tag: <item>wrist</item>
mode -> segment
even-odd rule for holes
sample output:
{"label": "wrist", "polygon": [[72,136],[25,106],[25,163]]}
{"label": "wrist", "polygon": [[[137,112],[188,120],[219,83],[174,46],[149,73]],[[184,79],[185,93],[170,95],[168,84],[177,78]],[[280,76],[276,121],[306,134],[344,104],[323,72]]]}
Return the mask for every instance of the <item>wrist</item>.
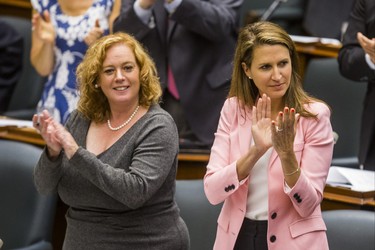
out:
{"label": "wrist", "polygon": [[254,145],[250,147],[250,154],[254,155],[256,159],[258,159],[264,155],[270,147],[259,147],[255,145]]}
{"label": "wrist", "polygon": [[46,153],[49,159],[53,161],[57,159],[59,156],[61,152],[61,150],[59,151],[53,150],[51,147],[47,146],[46,149]]}
{"label": "wrist", "polygon": [[295,171],[288,172],[284,172],[284,176],[291,176],[298,173],[300,171],[300,167],[298,165],[297,169],[293,170]]}

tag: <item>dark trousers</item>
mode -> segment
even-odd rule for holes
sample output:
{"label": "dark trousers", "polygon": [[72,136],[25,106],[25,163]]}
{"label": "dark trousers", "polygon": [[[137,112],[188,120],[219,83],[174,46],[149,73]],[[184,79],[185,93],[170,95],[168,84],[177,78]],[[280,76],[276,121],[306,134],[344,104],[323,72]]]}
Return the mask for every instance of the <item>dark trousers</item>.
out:
{"label": "dark trousers", "polygon": [[245,217],[242,225],[233,250],[268,250],[267,241],[267,221],[257,221],[251,220]]}

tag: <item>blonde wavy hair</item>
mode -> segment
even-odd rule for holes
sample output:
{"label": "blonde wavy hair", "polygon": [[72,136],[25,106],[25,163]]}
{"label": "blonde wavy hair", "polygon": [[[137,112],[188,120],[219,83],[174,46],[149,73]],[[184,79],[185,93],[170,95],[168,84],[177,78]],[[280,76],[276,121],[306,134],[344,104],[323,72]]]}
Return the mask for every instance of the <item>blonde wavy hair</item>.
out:
{"label": "blonde wavy hair", "polygon": [[78,88],[80,96],[77,109],[89,119],[99,123],[105,121],[110,116],[110,108],[107,98],[100,88],[95,88],[95,84],[97,84],[100,78],[100,75],[103,69],[103,63],[106,57],[108,49],[117,44],[123,44],[129,47],[134,53],[137,65],[140,70],[139,78],[140,80],[139,103],[142,106],[147,107],[160,102],[162,91],[155,64],[152,59],[140,43],[132,36],[122,32],[117,33],[105,36],[99,39],[88,48],[82,62],[78,66],[76,71]]}
{"label": "blonde wavy hair", "polygon": [[312,117],[316,118],[316,114],[311,113],[306,109],[305,105],[314,101],[322,101],[308,95],[303,89],[300,75],[299,60],[294,43],[285,30],[278,25],[267,21],[260,21],[246,26],[242,28],[239,34],[234,58],[231,85],[228,97],[237,97],[238,100],[243,109],[254,106],[256,101],[259,96],[259,91],[252,79],[249,79],[246,75],[241,65],[243,62],[250,68],[253,58],[254,50],[258,47],[264,45],[282,45],[288,49],[291,60],[292,68],[292,72],[290,85],[284,96],[284,105],[290,107],[294,107],[296,111],[302,116],[307,117]]}

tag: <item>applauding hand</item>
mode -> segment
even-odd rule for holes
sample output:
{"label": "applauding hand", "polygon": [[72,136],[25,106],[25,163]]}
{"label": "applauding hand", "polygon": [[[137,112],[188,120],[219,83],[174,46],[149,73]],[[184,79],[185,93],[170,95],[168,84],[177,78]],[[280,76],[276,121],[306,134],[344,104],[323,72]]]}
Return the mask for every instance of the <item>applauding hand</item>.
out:
{"label": "applauding hand", "polygon": [[56,130],[55,123],[52,116],[51,116],[47,110],[43,110],[41,114],[34,114],[34,115],[32,119],[33,123],[33,127],[37,129],[41,135],[45,142],[47,147],[50,158],[57,158],[60,153],[62,149],[62,145],[59,139],[56,135]]}
{"label": "applauding hand", "polygon": [[281,156],[284,154],[293,153],[293,147],[296,130],[297,123],[299,118],[299,114],[296,114],[294,108],[289,109],[288,107],[285,107],[283,112],[280,111],[276,119],[276,121],[272,121],[272,143],[279,156]]}
{"label": "applauding hand", "polygon": [[256,107],[253,107],[252,126],[251,130],[253,135],[254,143],[259,152],[266,152],[268,148],[272,147],[272,143],[271,136],[272,136],[271,129],[271,102],[270,98],[266,94],[262,94],[264,95],[258,99]]}
{"label": "applauding hand", "polygon": [[52,23],[49,12],[45,10],[42,15],[38,13],[35,13],[32,18],[32,28],[34,32],[36,32],[38,38],[44,42],[52,44],[55,42],[55,29]]}

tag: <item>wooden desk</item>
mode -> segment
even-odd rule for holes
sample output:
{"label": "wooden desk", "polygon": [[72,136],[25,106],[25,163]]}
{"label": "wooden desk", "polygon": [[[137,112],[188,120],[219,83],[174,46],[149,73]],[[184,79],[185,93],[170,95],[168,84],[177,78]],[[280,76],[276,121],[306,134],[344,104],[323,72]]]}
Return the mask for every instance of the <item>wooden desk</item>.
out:
{"label": "wooden desk", "polygon": [[[358,207],[356,208],[369,206],[375,208],[375,191],[367,192],[360,192],[338,187],[334,187],[327,185],[324,191],[324,202],[328,203],[323,205],[325,209],[332,209],[329,204],[333,202],[340,203],[339,206],[346,206],[345,205]],[[196,153],[181,152],[178,157],[179,164],[178,167],[177,179],[203,179],[209,159],[209,153]],[[11,127],[0,127],[0,138],[5,139],[21,141],[39,146],[44,146],[44,142],[40,135],[36,131],[35,129],[29,128],[21,128]]]}
{"label": "wooden desk", "polygon": [[[322,203],[322,210],[343,209],[350,209],[375,210],[375,191],[365,193],[337,187],[331,187],[327,185],[324,191],[324,199]],[[190,153],[184,152],[179,154],[178,158],[179,162],[177,175],[177,179],[202,179],[205,173],[207,164],[209,159],[209,154]],[[43,141],[39,134],[38,135],[34,129],[27,128],[5,127],[0,127],[0,138],[12,140],[18,140],[40,146],[44,145]],[[66,225],[65,214],[67,207],[60,199],[57,208],[53,237],[53,241],[54,249],[61,249],[62,243],[64,239]]]}
{"label": "wooden desk", "polygon": [[341,45],[335,45],[316,43],[301,43],[295,42],[297,52],[303,55],[306,55],[318,57],[330,57],[337,58],[339,50],[341,47]]}
{"label": "wooden desk", "polygon": [[[179,162],[177,174],[177,179],[202,179],[204,176],[209,156],[208,154],[201,154],[196,152],[194,153],[184,152],[178,155],[178,160]],[[19,141],[29,143],[38,146],[42,147],[45,145],[44,141],[41,136],[37,133],[35,129],[31,128],[20,128],[13,126],[7,126],[3,127],[0,127],[0,138],[3,139]],[[55,219],[55,223],[53,231],[53,245],[54,249],[61,249],[64,239],[66,226],[65,215],[68,206],[59,199],[58,201]]]}
{"label": "wooden desk", "polygon": [[45,145],[44,141],[40,135],[39,135],[35,129],[31,128],[21,128],[14,126],[6,126],[4,127],[0,127],[0,138],[5,139],[11,140],[20,141],[43,147]]}
{"label": "wooden desk", "polygon": [[[184,152],[179,154],[178,159],[179,162],[177,175],[177,179],[202,179],[204,176],[206,170],[206,166],[208,162],[209,155],[206,152],[206,154],[194,152],[195,153]],[[45,144],[41,136],[37,133],[35,129],[31,128],[20,128],[13,126],[6,126],[4,127],[0,127],[0,138],[4,139],[20,141],[43,147]]]}
{"label": "wooden desk", "polygon": [[363,192],[351,190],[346,188],[338,187],[333,187],[327,184],[324,191],[324,198],[322,204],[322,210],[350,209],[369,210],[375,211],[375,190],[367,192]]}
{"label": "wooden desk", "polygon": [[178,157],[178,164],[177,179],[203,179],[204,176],[206,171],[206,167],[209,159],[209,154],[198,154],[180,153]]}
{"label": "wooden desk", "polygon": [[317,43],[303,43],[295,42],[297,53],[298,51],[300,61],[301,73],[301,77],[303,78],[304,73],[306,69],[308,62],[311,58],[318,57],[338,58],[338,53],[341,47],[341,45],[333,45]]}
{"label": "wooden desk", "polygon": [[26,18],[31,20],[32,10],[32,4],[31,6],[30,0],[0,0],[0,15],[8,15],[21,17]]}

